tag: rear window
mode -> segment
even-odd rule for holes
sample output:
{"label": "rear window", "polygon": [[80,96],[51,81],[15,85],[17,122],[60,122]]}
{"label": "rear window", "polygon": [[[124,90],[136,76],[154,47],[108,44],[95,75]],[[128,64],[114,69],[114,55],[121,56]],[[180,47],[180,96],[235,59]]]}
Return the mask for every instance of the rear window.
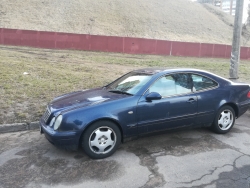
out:
{"label": "rear window", "polygon": [[218,83],[214,81],[213,80],[203,76],[199,75],[192,74],[191,77],[192,75],[193,83],[193,87],[194,91],[198,91],[207,89],[211,88],[219,86],[218,85]]}

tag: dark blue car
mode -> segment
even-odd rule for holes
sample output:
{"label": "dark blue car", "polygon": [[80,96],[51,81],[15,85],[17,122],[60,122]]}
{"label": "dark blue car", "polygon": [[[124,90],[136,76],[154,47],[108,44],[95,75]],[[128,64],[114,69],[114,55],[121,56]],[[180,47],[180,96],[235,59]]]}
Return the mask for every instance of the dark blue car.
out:
{"label": "dark blue car", "polygon": [[130,72],[104,87],[94,89],[79,91],[63,95],[54,99],[47,107],[47,109],[40,122],[41,133],[44,133],[47,139],[54,145],[70,149],[76,149],[80,146],[84,149],[85,153],[92,158],[98,159],[107,157],[113,154],[121,142],[129,138],[136,137],[140,135],[172,129],[188,127],[210,127],[214,132],[222,134],[227,133],[233,127],[235,120],[248,110],[250,103],[250,86],[247,84],[235,83],[211,73],[205,71],[193,69],[143,69]]}

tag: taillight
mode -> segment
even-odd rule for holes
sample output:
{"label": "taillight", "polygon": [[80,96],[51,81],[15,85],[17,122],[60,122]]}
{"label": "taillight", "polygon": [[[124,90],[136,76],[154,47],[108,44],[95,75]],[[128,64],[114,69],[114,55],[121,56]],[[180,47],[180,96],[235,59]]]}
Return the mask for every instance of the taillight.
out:
{"label": "taillight", "polygon": [[250,90],[247,95],[248,98],[250,98]]}

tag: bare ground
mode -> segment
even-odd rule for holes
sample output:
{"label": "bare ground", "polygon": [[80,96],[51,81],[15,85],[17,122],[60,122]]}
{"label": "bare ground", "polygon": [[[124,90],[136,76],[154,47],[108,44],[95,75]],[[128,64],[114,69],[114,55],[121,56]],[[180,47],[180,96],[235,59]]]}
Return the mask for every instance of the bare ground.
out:
{"label": "bare ground", "polygon": [[186,0],[135,0],[94,0],[72,0],[68,1],[64,0],[27,0],[23,1],[7,0],[0,0],[0,28],[7,28],[37,30],[76,33],[89,34],[119,36],[124,36],[183,41],[231,44],[233,32],[233,17],[224,13],[212,6],[204,6],[198,3],[194,3]]}

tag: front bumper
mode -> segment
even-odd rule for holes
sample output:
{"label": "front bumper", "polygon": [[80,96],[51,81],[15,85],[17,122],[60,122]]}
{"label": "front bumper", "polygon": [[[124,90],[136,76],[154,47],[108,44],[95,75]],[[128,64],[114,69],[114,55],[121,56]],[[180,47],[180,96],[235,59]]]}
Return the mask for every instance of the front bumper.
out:
{"label": "front bumper", "polygon": [[73,150],[77,150],[79,145],[79,142],[81,134],[77,132],[73,131],[69,131],[65,132],[56,131],[51,127],[50,126],[45,124],[45,123],[42,118],[39,123],[40,125],[40,132],[43,133],[48,141],[57,147],[67,149]]}

